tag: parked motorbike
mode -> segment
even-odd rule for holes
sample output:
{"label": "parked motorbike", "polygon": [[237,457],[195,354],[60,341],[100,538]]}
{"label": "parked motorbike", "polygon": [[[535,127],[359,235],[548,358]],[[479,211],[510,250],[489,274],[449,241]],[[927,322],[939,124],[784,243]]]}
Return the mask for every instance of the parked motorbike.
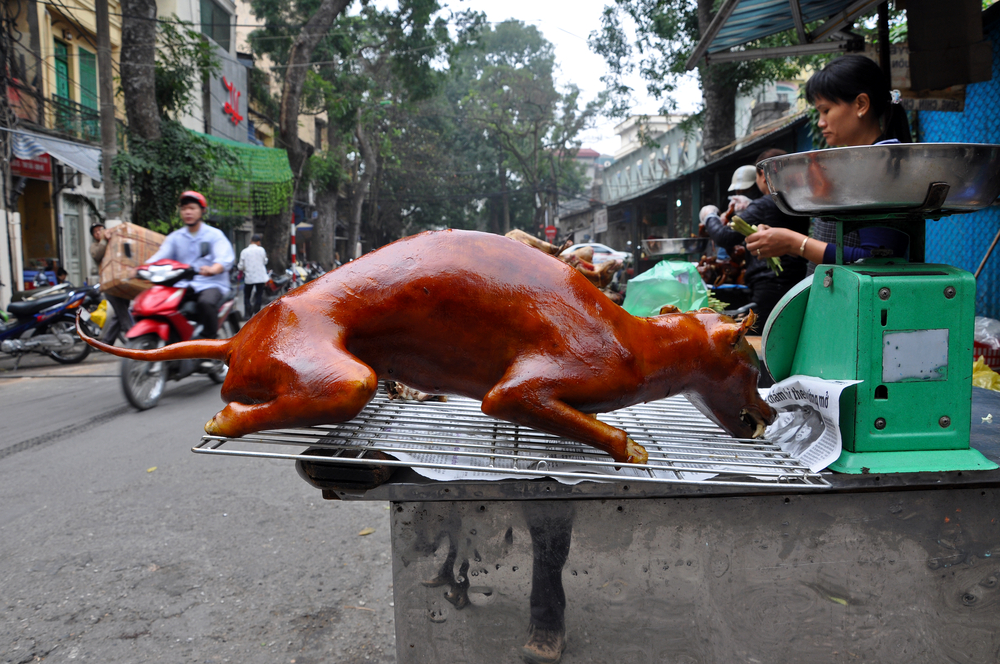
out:
{"label": "parked motorbike", "polygon": [[306,276],[304,281],[307,282],[311,281],[325,274],[325,270],[317,263],[313,261],[305,263]]}
{"label": "parked motorbike", "polygon": [[[12,303],[8,305],[4,322],[0,324],[0,351],[15,357],[14,369],[18,369],[22,356],[32,353],[46,355],[61,364],[75,364],[81,362],[89,355],[91,348],[75,332],[75,316],[79,307],[96,308],[102,298],[99,291],[95,286],[85,286],[74,289],[58,289],[42,296]],[[84,328],[87,333],[97,337],[101,330],[89,321],[84,321]]]}
{"label": "parked motorbike", "polygon": [[298,277],[290,267],[281,274],[277,275],[271,270],[268,271],[268,280],[265,285],[263,296],[263,302],[268,303],[277,299],[298,285]]}
{"label": "parked motorbike", "polygon": [[[201,333],[202,327],[197,321],[197,302],[184,300],[185,288],[175,287],[176,282],[192,279],[196,272],[188,265],[164,258],[153,264],[139,266],[137,276],[152,282],[154,286],[135,297],[132,309],[134,324],[126,335],[129,348],[151,349],[194,338]],[[145,410],[156,406],[168,380],[179,380],[195,373],[207,374],[216,384],[224,381],[228,369],[222,361],[186,360],[163,362],[151,362],[123,359],[121,373],[122,388],[129,403],[139,410]],[[218,314],[219,338],[232,337],[238,330],[238,314],[233,310],[234,300],[231,294],[220,306]]]}

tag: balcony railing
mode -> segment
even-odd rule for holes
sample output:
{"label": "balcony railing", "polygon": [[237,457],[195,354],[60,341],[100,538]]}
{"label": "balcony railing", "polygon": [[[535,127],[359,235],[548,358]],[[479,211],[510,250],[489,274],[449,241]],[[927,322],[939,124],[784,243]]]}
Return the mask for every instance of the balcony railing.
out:
{"label": "balcony railing", "polygon": [[100,142],[100,115],[97,110],[89,108],[70,99],[57,95],[52,95],[52,109],[54,113],[54,122],[53,129],[59,132],[70,135],[80,140],[91,142]]}

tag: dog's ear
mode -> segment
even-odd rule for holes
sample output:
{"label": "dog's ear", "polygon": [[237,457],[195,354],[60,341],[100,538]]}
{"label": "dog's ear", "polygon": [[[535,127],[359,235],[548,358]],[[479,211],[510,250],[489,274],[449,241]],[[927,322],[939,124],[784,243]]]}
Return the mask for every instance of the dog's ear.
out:
{"label": "dog's ear", "polygon": [[726,324],[726,333],[728,336],[727,342],[733,347],[739,344],[745,337],[752,328],[757,319],[756,315],[751,309],[741,323]]}
{"label": "dog's ear", "polygon": [[734,342],[734,346],[740,342],[753,327],[757,319],[757,315],[751,310],[750,310],[739,326],[737,337]]}

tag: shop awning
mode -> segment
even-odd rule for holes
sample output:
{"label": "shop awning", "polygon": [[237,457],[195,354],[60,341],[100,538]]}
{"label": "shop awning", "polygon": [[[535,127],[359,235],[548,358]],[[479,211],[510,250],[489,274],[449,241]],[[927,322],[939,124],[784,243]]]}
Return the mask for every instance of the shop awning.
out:
{"label": "shop awning", "polygon": [[[688,70],[693,69],[703,57],[709,63],[773,57],[785,57],[830,52],[856,50],[863,45],[863,40],[858,36],[845,31],[857,18],[877,5],[880,0],[725,0],[705,34],[695,48],[686,64]],[[730,50],[791,29],[796,31],[800,44],[782,47]],[[806,32],[806,24],[822,22],[810,32]]]}
{"label": "shop awning", "polygon": [[286,151],[194,132],[200,137],[225,146],[235,153],[238,163],[234,165],[225,165],[217,172],[211,189],[205,192],[211,201],[213,210],[220,214],[237,216],[277,214],[287,208],[292,189],[292,175]]}
{"label": "shop awning", "polygon": [[21,159],[32,159],[46,153],[67,165],[85,174],[97,182],[102,180],[100,168],[102,156],[99,148],[94,147],[34,132],[4,128],[0,128],[13,134],[12,147],[13,155]]}

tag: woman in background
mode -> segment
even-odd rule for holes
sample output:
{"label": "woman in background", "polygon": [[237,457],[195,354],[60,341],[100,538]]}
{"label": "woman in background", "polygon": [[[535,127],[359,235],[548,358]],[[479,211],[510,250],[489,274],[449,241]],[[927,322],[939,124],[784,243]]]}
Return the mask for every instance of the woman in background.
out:
{"label": "woman in background", "polygon": [[[904,109],[893,95],[879,66],[869,58],[857,55],[847,55],[836,59],[811,77],[806,85],[806,97],[819,113],[818,125],[827,144],[832,147],[860,146],[887,143],[908,143],[912,141]],[[816,264],[836,262],[836,223],[816,219],[811,236],[785,229],[762,226],[746,240],[747,247],[756,257],[765,258],[791,254],[804,257],[811,262],[806,273],[812,275]],[[904,233],[890,228],[870,227],[844,234],[844,261],[850,263],[869,256],[877,249],[889,250],[896,257],[905,256],[909,238]]]}

